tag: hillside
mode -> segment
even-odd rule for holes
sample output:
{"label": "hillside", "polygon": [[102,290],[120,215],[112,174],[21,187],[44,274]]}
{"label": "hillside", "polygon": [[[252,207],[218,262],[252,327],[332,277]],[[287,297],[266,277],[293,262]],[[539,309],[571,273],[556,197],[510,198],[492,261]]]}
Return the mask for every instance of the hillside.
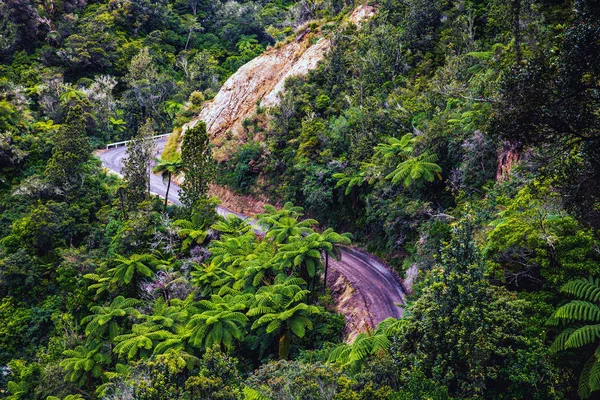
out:
{"label": "hillside", "polygon": [[595,399],[600,391],[600,4],[593,0],[0,0],[0,397],[12,400],[300,400],[517,400]]}
{"label": "hillside", "polygon": [[[242,66],[226,81],[213,99],[204,103],[199,114],[191,121],[183,125],[183,132],[192,127],[199,121],[203,121],[211,138],[220,137],[230,131],[236,138],[243,129],[242,122],[254,116],[258,107],[273,107],[278,105],[287,79],[291,77],[304,77],[317,66],[318,62],[322,60],[331,46],[331,40],[323,35],[319,27],[311,28],[307,24],[297,29],[295,38],[287,43],[277,43],[275,47],[270,49]],[[358,7],[349,15],[347,23],[351,23],[359,26],[364,20],[373,16],[375,12],[375,7],[364,5]]]}

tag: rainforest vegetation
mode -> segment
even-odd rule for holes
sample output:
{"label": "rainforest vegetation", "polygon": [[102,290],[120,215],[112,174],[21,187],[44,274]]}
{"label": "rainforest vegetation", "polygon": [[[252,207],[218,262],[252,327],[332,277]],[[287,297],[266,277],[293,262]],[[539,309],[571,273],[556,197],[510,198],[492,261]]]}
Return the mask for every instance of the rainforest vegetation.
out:
{"label": "rainforest vegetation", "polygon": [[[249,0],[10,0],[0,2],[0,397],[16,400],[135,399],[349,399],[572,399],[600,397],[600,2],[591,0]],[[149,137],[181,129],[243,64],[292,39],[301,25],[331,39],[331,50],[308,76],[288,78],[278,105],[243,121],[244,137],[229,135],[213,144],[202,122],[187,130],[180,145],[171,139],[164,154],[156,155]],[[347,246],[360,246],[384,260],[401,276],[407,296],[402,319],[390,318],[346,341],[349,329],[326,280],[327,271]],[[271,200],[254,222],[217,214],[218,199],[207,194],[213,182],[240,194]],[[121,177],[107,172],[94,152],[108,143],[130,139]],[[150,174],[155,173],[168,184],[184,175],[179,206],[150,193]],[[375,7],[375,15],[359,27],[346,21],[353,10],[364,3]]]}

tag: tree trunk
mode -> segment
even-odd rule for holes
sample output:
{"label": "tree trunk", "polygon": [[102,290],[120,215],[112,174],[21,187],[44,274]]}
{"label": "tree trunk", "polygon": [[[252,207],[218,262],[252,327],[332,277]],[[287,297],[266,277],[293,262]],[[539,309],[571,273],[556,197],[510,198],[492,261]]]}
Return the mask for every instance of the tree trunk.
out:
{"label": "tree trunk", "polygon": [[184,50],[187,50],[188,46],[191,36],[191,35],[193,31],[191,30],[190,30],[187,38],[186,43]]}
{"label": "tree trunk", "polygon": [[124,220],[127,220],[128,218],[125,206],[124,192],[122,188],[119,188],[118,190],[120,201],[121,208]]}
{"label": "tree trunk", "polygon": [[282,361],[288,358],[291,345],[291,333],[283,323],[281,330],[282,334],[279,340],[279,357]]}
{"label": "tree trunk", "polygon": [[514,143],[508,142],[504,142],[503,149],[498,156],[498,160],[496,176],[496,180],[500,182],[505,181],[509,177],[513,167],[519,162],[522,145],[520,142]]}
{"label": "tree trunk", "polygon": [[168,174],[168,179],[167,190],[166,190],[164,206],[163,212],[166,213],[167,211],[168,196],[170,188],[171,182],[171,173]]}
{"label": "tree trunk", "polygon": [[324,281],[324,289],[327,289],[327,280],[329,264],[329,256],[327,252],[325,252],[325,262]]}

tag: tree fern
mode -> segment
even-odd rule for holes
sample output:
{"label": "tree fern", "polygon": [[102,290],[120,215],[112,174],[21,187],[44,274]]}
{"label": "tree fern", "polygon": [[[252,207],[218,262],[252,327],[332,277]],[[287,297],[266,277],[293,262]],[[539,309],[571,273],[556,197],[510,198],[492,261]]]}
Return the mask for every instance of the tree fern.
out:
{"label": "tree fern", "polygon": [[233,214],[228,214],[224,220],[219,221],[211,226],[212,229],[219,232],[223,234],[234,236],[241,236],[251,231],[251,226],[240,218]]}
{"label": "tree fern", "polygon": [[138,317],[142,314],[134,307],[142,303],[138,300],[129,298],[127,299],[122,296],[117,296],[108,306],[94,306],[90,308],[92,314],[83,318],[81,322],[86,325],[85,332],[88,337],[88,341],[98,338],[101,338],[108,333],[108,339],[111,340],[118,334],[120,328],[120,324],[126,317]]}
{"label": "tree fern", "polygon": [[106,275],[110,276],[111,282],[117,285],[127,285],[133,282],[135,287],[135,284],[138,276],[151,277],[154,275],[154,269],[159,263],[155,256],[150,254],[135,254],[127,258],[119,256],[116,259],[117,266],[108,270]]}
{"label": "tree fern", "polygon": [[174,222],[173,225],[178,228],[180,237],[183,238],[182,246],[182,250],[186,251],[193,246],[202,244],[206,239],[208,235],[208,231],[205,227],[206,223],[201,215],[194,213],[189,220],[182,219]]}
{"label": "tree fern", "polygon": [[[551,347],[552,351],[556,352],[571,349],[581,348],[590,344],[597,343],[600,338],[600,308],[597,304],[600,298],[600,279],[591,277],[570,281],[561,288],[561,292],[579,297],[558,308],[547,322],[548,325],[555,326],[559,324],[568,325],[561,333],[557,335]],[[579,387],[579,395],[583,398],[587,398],[600,389],[600,346],[598,346],[593,356],[586,362],[580,376]]]}
{"label": "tree fern", "polygon": [[365,171],[361,171],[349,173],[336,173],[331,176],[338,181],[335,186],[335,188],[344,186],[345,188],[344,193],[347,197],[352,192],[354,188],[361,187],[365,182]]}
{"label": "tree fern", "polygon": [[434,154],[424,153],[418,156],[410,158],[398,164],[395,170],[385,177],[390,180],[395,184],[402,182],[402,183],[406,188],[414,183],[420,184],[422,181],[433,182],[436,177],[441,179],[441,167],[435,163],[437,156]]}
{"label": "tree fern", "polygon": [[279,211],[271,205],[264,205],[265,213],[257,215],[259,225],[260,225],[268,229],[273,226],[275,222],[280,220],[283,218],[290,218],[297,219],[303,215],[302,211],[304,211],[302,207],[293,205],[291,202],[287,202]]}
{"label": "tree fern", "polygon": [[189,341],[191,345],[195,347],[206,348],[211,347],[216,344],[226,348],[231,348],[235,340],[241,340],[245,333],[245,327],[248,320],[247,316],[240,311],[245,310],[249,296],[243,295],[234,296],[228,295],[221,297],[217,295],[212,295],[210,301],[205,300],[197,303],[198,312],[192,314],[186,327],[190,332]]}
{"label": "tree fern", "polygon": [[277,334],[279,346],[279,356],[283,359],[287,358],[293,337],[292,335],[303,337],[307,329],[313,329],[311,317],[322,312],[319,307],[301,302],[310,292],[302,288],[299,284],[304,284],[303,280],[296,278],[288,278],[284,275],[280,275],[275,278],[275,284],[261,287],[254,296],[254,303],[246,314],[251,317],[258,317],[251,326],[252,330],[264,329],[265,334]]}
{"label": "tree fern", "polygon": [[112,351],[120,357],[130,360],[136,358],[138,353],[142,356],[149,356],[157,343],[163,342],[169,340],[181,340],[178,336],[164,329],[159,325],[145,325],[140,324],[132,326],[132,333],[117,336],[113,341],[117,344]]}
{"label": "tree fern", "polygon": [[110,357],[104,353],[101,344],[94,342],[87,345],[81,345],[73,349],[66,350],[62,353],[67,357],[60,362],[60,366],[65,370],[65,381],[75,382],[82,386],[85,382],[90,382],[92,378],[99,378],[104,374],[103,365],[110,363]]}
{"label": "tree fern", "polygon": [[342,344],[333,349],[328,358],[329,363],[336,364],[352,372],[358,372],[362,367],[370,355],[380,352],[388,352],[391,344],[390,338],[400,333],[405,321],[392,318],[388,318],[380,323],[374,331],[360,333],[351,344]]}
{"label": "tree fern", "polygon": [[401,137],[400,139],[392,137],[386,139],[387,143],[380,143],[374,148],[375,152],[375,157],[380,157],[385,160],[390,159],[406,159],[413,153],[413,146],[417,139],[412,134],[408,133]]}

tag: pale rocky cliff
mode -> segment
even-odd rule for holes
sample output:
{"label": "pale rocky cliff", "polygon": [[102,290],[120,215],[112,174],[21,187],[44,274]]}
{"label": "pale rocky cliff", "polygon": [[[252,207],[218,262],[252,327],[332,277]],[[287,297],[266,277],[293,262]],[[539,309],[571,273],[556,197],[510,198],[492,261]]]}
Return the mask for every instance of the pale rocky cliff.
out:
{"label": "pale rocky cliff", "polygon": [[[317,65],[325,56],[331,45],[330,39],[323,37],[319,37],[319,31],[313,32],[306,28],[298,33],[296,40],[270,49],[263,54],[244,65],[226,81],[214,99],[204,104],[199,116],[182,127],[184,132],[201,120],[205,122],[211,138],[217,138],[230,130],[236,136],[242,129],[241,124],[243,120],[255,114],[257,104],[263,107],[272,107],[277,105],[279,101],[279,94],[283,91],[285,80],[292,76],[304,76],[311,70],[315,69]],[[357,8],[348,19],[359,27],[362,21],[374,15],[377,10],[373,7],[364,5]]]}

